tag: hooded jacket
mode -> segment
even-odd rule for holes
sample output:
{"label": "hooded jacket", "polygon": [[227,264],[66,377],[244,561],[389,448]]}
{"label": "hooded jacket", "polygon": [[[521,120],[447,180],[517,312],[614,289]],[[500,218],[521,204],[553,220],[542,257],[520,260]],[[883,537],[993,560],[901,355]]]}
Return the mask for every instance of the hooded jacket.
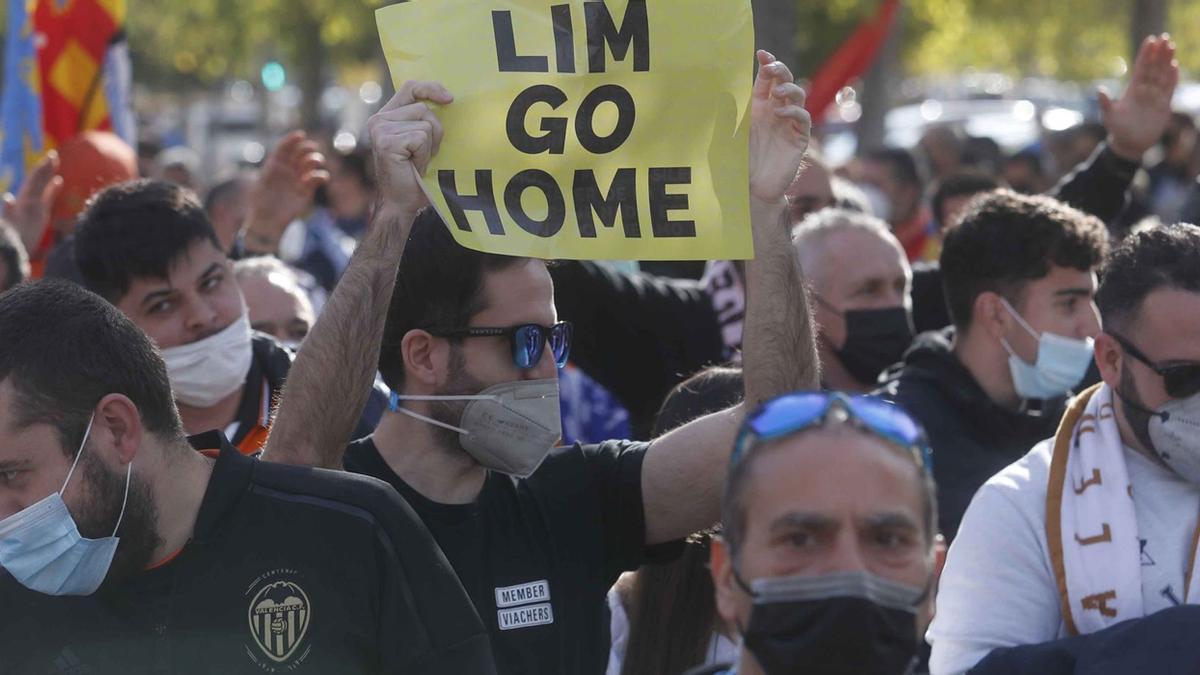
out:
{"label": "hooded jacket", "polygon": [[949,541],[953,538],[965,511],[977,489],[992,476],[1027,453],[1037,443],[1053,435],[1065,409],[1065,398],[1041,402],[1041,409],[1012,410],[994,403],[952,351],[954,329],[921,334],[906,353],[903,362],[886,375],[882,387],[876,394],[894,402],[911,414],[925,429],[933,454],[933,472],[938,491],[939,529]]}

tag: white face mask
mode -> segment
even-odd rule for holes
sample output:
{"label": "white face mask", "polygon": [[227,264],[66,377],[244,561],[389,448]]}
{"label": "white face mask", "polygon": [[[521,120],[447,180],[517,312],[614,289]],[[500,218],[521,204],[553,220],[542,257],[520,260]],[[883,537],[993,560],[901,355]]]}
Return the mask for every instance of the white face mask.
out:
{"label": "white face mask", "polygon": [[1005,307],[1023,328],[1038,341],[1038,352],[1035,364],[1031,364],[1020,358],[1005,339],[1000,340],[1009,355],[1009,365],[1016,394],[1025,399],[1049,399],[1064,395],[1081,382],[1085,376],[1093,358],[1093,339],[1077,340],[1046,332],[1038,334],[1006,300],[1002,300]]}
{"label": "white face mask", "polygon": [[225,329],[211,336],[189,344],[162,350],[173,394],[178,403],[201,408],[211,407],[243,386],[252,361],[252,348],[251,333],[247,315],[245,312]]}
{"label": "white face mask", "polygon": [[[561,414],[557,379],[544,379],[510,382],[490,387],[476,395],[452,396],[404,396],[392,393],[390,410],[460,433],[459,441],[464,450],[482,466],[519,478],[525,478],[533,474],[561,437]],[[404,400],[437,401],[470,401],[464,410],[459,427],[446,424],[400,407],[399,402]]]}
{"label": "white face mask", "polygon": [[1200,437],[1196,434],[1200,426],[1200,393],[1186,398],[1169,400],[1154,411],[1149,411],[1148,432],[1153,451],[1177,474],[1194,485],[1200,486]]}

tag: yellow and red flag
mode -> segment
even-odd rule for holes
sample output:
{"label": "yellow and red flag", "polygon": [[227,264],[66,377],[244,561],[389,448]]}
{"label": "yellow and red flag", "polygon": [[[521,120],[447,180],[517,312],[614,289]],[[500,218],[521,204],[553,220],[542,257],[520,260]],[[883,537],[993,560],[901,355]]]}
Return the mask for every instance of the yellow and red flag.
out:
{"label": "yellow and red flag", "polygon": [[126,0],[9,0],[3,100],[0,109],[3,120],[3,139],[0,145],[0,190],[15,190],[29,167],[48,152],[81,132],[94,129],[113,131],[132,144],[134,131],[129,105],[130,69],[124,38]]}

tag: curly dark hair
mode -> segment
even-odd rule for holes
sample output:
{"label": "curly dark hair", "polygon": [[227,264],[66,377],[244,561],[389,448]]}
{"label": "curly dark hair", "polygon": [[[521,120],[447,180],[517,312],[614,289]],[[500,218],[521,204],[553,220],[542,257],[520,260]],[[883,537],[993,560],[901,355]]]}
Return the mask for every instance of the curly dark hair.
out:
{"label": "curly dark hair", "polygon": [[998,190],[971,203],[959,226],[947,233],[940,260],[945,295],[952,320],[959,331],[963,332],[970,327],[975,300],[984,292],[999,293],[1014,304],[1019,304],[1024,287],[1030,282],[1047,276],[1054,266],[1086,271],[1096,268],[1104,258],[1108,248],[1108,232],[1101,221],[1049,197],[1021,195],[1010,190]]}
{"label": "curly dark hair", "polygon": [[1113,250],[1101,271],[1101,280],[1096,299],[1105,328],[1121,330],[1136,319],[1147,296],[1159,288],[1171,288],[1200,293],[1200,227],[1189,224],[1177,224],[1132,235]]}

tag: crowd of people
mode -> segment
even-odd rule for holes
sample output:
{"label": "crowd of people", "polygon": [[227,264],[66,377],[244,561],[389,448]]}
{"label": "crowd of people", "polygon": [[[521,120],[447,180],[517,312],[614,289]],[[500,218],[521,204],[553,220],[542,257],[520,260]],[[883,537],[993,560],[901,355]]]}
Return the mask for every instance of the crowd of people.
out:
{"label": "crowd of people", "polygon": [[362,146],[344,154],[299,131],[283,137],[261,167],[207,183],[185,151],[145,157],[106,132],[85,132],[46,157],[4,202],[0,233],[0,673],[240,672],[699,675],[1193,672],[1200,655],[1187,636],[1200,617],[1189,603],[1200,528],[1200,226],[1200,153],[1194,120],[1170,107],[1180,72],[1168,36],[1145,40],[1121,97],[1101,96],[1101,118],[1006,157],[994,142],[933,126],[914,149],[867,149],[844,167],[823,162],[800,88],[786,65],[760,50],[751,106],[749,201],[754,260],[710,262],[692,279],[676,265],[526,259],[462,248],[427,200],[420,179],[445,134],[434,110],[455,100],[438,82],[408,81],[369,122]]}

